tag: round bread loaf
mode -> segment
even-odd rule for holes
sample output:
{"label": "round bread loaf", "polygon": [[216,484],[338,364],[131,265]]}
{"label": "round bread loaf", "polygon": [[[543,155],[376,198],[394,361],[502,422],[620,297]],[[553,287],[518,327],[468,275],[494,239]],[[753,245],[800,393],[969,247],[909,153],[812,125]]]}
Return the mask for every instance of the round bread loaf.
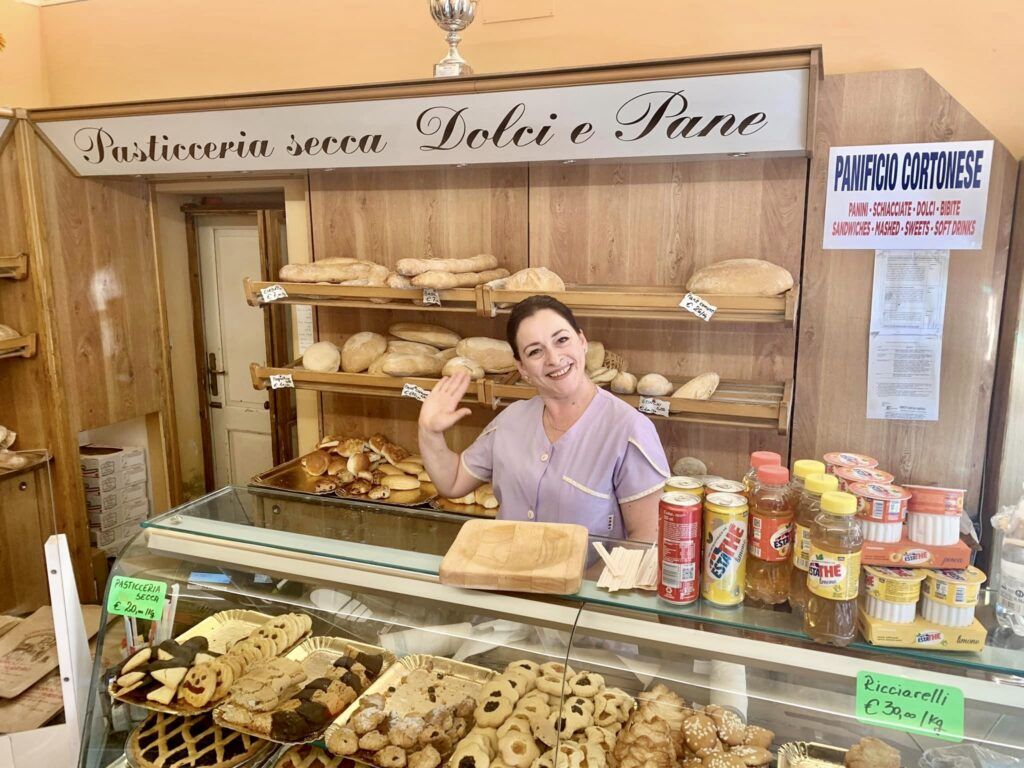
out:
{"label": "round bread loaf", "polygon": [[403,340],[418,342],[430,345],[439,349],[456,346],[461,338],[458,334],[444,327],[433,325],[417,323],[396,323],[389,328],[389,334]]}
{"label": "round bread loaf", "polygon": [[470,358],[457,356],[445,362],[442,372],[442,376],[451,376],[458,372],[463,371],[469,374],[471,380],[477,380],[483,378],[485,374],[484,370],[477,362]]}
{"label": "round bread loaf", "polygon": [[792,288],[794,283],[792,276],[786,269],[770,262],[758,259],[743,258],[726,260],[712,264],[697,271],[687,283],[686,288],[690,292],[704,294],[727,294],[751,296],[774,296],[782,294]]}
{"label": "round bread loaf", "polygon": [[384,353],[388,345],[384,336],[371,332],[359,332],[347,339],[341,350],[341,367],[343,371],[354,373],[363,372],[367,370],[374,360]]}
{"label": "round bread loaf", "polygon": [[471,337],[460,341],[456,346],[457,356],[470,358],[478,363],[486,373],[507,373],[515,370],[515,362],[512,349],[507,342],[486,337]]}
{"label": "round bread loaf", "polygon": [[620,394],[631,394],[635,393],[637,386],[637,379],[635,375],[625,372],[620,371],[611,382],[610,387],[611,391]]}
{"label": "round bread loaf", "polygon": [[654,373],[650,373],[642,377],[637,383],[636,390],[638,394],[645,396],[665,396],[672,392],[673,386],[671,382],[662,375]]}
{"label": "round bread loaf", "polygon": [[341,354],[336,345],[328,341],[321,341],[310,345],[304,353],[302,359],[303,367],[307,370],[317,372],[338,372],[341,362]]}

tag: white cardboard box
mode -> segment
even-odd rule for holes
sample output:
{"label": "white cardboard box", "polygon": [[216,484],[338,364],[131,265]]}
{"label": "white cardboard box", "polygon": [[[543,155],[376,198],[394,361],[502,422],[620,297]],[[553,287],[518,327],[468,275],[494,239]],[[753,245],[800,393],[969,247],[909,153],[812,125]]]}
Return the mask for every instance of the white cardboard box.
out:
{"label": "white cardboard box", "polygon": [[119,475],[122,467],[122,459],[123,449],[103,446],[86,445],[79,448],[80,454],[80,464],[83,477],[98,478]]}
{"label": "white cardboard box", "polygon": [[119,510],[115,509],[105,511],[88,509],[89,527],[103,531],[115,528],[120,522]]}

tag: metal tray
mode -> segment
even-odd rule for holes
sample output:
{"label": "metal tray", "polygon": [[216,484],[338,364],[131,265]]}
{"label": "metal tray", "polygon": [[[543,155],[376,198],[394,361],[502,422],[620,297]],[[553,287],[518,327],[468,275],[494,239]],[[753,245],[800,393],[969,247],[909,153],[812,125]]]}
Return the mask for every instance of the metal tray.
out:
{"label": "metal tray", "polygon": [[847,750],[833,746],[810,742],[790,742],[783,745],[778,752],[778,768],[843,768]]}
{"label": "metal tray", "polygon": [[[331,666],[336,659],[346,654],[349,648],[366,653],[384,655],[385,664],[379,677],[382,677],[395,661],[394,653],[380,647],[336,637],[315,636],[303,640],[284,655],[288,659],[301,663],[306,677],[296,688],[296,692],[310,681],[323,676],[324,669]],[[281,745],[292,745],[303,744],[316,740],[322,736],[327,726],[309,733],[301,741],[286,741],[275,739],[269,735],[222,721],[221,705],[225,703],[226,699],[220,701],[213,712],[214,721],[222,727],[243,733]]]}
{"label": "metal tray", "polygon": [[368,502],[377,504],[410,507],[422,506],[438,496],[436,489],[431,483],[423,483],[420,488],[414,491],[393,491],[390,497],[384,500],[371,500],[364,496],[354,496],[339,494],[334,491],[320,492],[315,491],[315,484],[322,477],[309,475],[301,466],[299,457],[258,474],[250,480],[250,485],[257,487],[297,492],[322,497]]}
{"label": "metal tray", "polygon": [[[328,760],[325,764],[335,766],[339,768],[351,768],[354,764],[351,758],[346,758],[335,756],[325,749],[316,745],[310,744],[309,748],[318,750]],[[287,753],[295,746],[293,745],[280,746],[273,754],[260,768],[277,768],[284,765],[282,761]],[[257,768],[255,765],[251,768]]]}
{"label": "metal tray", "polygon": [[[480,688],[499,674],[491,669],[426,654],[415,654],[404,657],[384,671],[373,684],[330,724],[323,735],[326,743],[334,730],[345,726],[360,708],[364,699],[369,695],[380,694],[384,696],[388,713],[395,710],[400,716],[408,714],[408,710],[391,708],[392,695],[387,694],[388,688],[393,687],[400,691],[402,683],[407,675],[414,670],[430,666],[436,670],[471,683]],[[371,766],[376,766],[372,759],[372,753],[361,751],[348,757]],[[442,755],[442,764],[448,756]]]}
{"label": "metal tray", "polygon": [[499,509],[489,509],[481,505],[475,504],[458,504],[448,499],[442,497],[438,497],[429,501],[429,506],[433,509],[440,511],[468,516],[495,519]]}

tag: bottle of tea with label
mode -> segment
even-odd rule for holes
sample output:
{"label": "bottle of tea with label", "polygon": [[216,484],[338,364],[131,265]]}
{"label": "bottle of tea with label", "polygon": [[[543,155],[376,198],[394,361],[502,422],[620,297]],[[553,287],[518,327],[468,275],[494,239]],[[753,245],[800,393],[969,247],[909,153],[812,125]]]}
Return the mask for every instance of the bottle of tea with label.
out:
{"label": "bottle of tea with label", "polygon": [[849,644],[856,636],[858,594],[863,538],[856,516],[857,500],[851,493],[830,490],[821,495],[821,511],[815,518],[810,531],[811,543],[807,576],[808,600],[804,615],[804,631],[816,642],[841,646]]}
{"label": "bottle of tea with label", "polygon": [[746,602],[751,605],[768,606],[786,602],[790,585],[790,552],[792,543],[794,510],[789,489],[789,472],[785,467],[764,465],[757,469],[757,482],[751,495],[748,558],[745,580]]}
{"label": "bottle of tea with label", "polygon": [[791,554],[792,569],[790,585],[789,602],[793,610],[801,613],[805,610],[809,593],[807,589],[807,576],[810,552],[810,530],[815,518],[821,511],[820,505],[822,493],[838,491],[838,478],[834,475],[821,473],[808,475],[804,481],[804,488],[797,506],[794,522],[794,538]]}

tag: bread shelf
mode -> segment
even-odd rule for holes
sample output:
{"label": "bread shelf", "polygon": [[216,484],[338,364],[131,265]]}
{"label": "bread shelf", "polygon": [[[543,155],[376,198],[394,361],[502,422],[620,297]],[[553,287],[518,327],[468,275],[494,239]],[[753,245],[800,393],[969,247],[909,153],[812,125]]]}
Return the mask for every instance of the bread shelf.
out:
{"label": "bread shelf", "polygon": [[0,480],[31,471],[40,466],[49,462],[52,458],[48,450],[44,449],[32,449],[34,450],[16,451],[12,452],[25,457],[29,460],[26,465],[15,469],[6,469],[0,468]]}
{"label": "bread shelf", "polygon": [[[788,434],[792,399],[792,382],[762,384],[750,382],[723,380],[713,396],[707,400],[663,398],[675,412],[667,416],[651,416],[655,419],[717,426],[776,430],[780,434]],[[273,375],[290,375],[293,388],[344,394],[378,397],[402,397],[403,386],[409,382],[429,391],[439,380],[428,378],[402,378],[355,373],[319,373],[304,370],[298,360],[284,367],[251,366],[252,383],[256,389],[268,389]],[[537,393],[534,388],[515,383],[516,373],[503,376],[486,378],[473,382],[463,401],[487,406],[493,409],[504,407],[517,400],[529,399]],[[633,395],[616,395],[635,408],[639,406],[640,397]]]}
{"label": "bread shelf", "polygon": [[0,256],[0,279],[21,280],[25,279],[28,274],[28,254],[22,253],[15,256]]}
{"label": "bread shelf", "polygon": [[0,341],[0,359],[11,358],[30,358],[35,356],[37,348],[37,334],[30,334]]}
{"label": "bread shelf", "polygon": [[[471,312],[486,318],[510,311],[512,305],[535,294],[535,292],[494,290],[487,286],[436,291],[442,306],[428,306],[423,304],[423,290],[344,286],[321,283],[299,283],[256,281],[245,278],[244,289],[248,303],[255,308],[277,303],[349,308],[455,312]],[[580,317],[704,322],[679,306],[687,291],[663,286],[575,286],[555,295]],[[780,323],[792,327],[798,307],[799,289],[795,287],[784,294],[771,297],[724,295],[701,295],[705,300],[718,308],[709,323]],[[261,291],[278,287],[284,291],[285,297],[267,300]]]}

